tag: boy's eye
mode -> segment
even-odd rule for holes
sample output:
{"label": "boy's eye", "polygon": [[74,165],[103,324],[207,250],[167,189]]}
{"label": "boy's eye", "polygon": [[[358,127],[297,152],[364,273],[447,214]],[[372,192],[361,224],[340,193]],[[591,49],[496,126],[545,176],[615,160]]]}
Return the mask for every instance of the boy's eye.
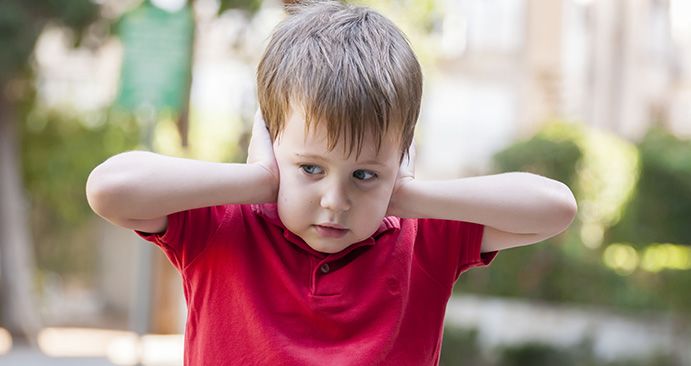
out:
{"label": "boy's eye", "polygon": [[353,173],[353,175],[355,178],[360,180],[367,181],[371,180],[377,177],[377,174],[371,171],[363,170],[358,170]]}
{"label": "boy's eye", "polygon": [[301,165],[300,168],[306,173],[310,175],[313,175],[320,174],[323,172],[321,168],[319,166],[306,164],[307,165]]}

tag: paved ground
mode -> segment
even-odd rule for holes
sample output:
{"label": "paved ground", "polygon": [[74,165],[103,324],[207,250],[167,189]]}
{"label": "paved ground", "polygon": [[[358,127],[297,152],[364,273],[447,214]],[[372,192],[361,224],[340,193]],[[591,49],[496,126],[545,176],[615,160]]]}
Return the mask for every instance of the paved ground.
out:
{"label": "paved ground", "polygon": [[94,358],[90,357],[70,358],[55,358],[44,355],[39,351],[26,348],[14,348],[7,354],[0,355],[0,366],[113,366],[116,364],[109,362],[107,358]]}

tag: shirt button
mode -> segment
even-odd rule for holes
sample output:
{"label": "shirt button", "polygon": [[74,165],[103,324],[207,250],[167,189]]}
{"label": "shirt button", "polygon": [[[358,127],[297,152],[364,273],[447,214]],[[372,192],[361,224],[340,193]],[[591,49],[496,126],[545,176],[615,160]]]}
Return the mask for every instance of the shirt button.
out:
{"label": "shirt button", "polygon": [[321,273],[328,273],[330,271],[330,267],[328,263],[325,263],[320,266]]}

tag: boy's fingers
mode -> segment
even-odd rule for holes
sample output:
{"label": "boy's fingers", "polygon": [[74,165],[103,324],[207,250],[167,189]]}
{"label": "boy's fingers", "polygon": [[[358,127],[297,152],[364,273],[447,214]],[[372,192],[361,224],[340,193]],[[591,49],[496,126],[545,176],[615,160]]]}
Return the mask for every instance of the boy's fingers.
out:
{"label": "boy's fingers", "polygon": [[258,128],[262,128],[266,129],[266,124],[261,113],[262,112],[259,108],[255,114],[253,126],[253,133],[257,132],[262,130],[255,130]]}
{"label": "boy's fingers", "polygon": [[261,139],[259,140],[263,143],[269,142],[267,143],[271,144],[271,138],[270,133],[266,124],[265,120],[264,120],[260,110],[258,109],[255,115],[254,121],[252,129],[252,137],[256,139]]}
{"label": "boy's fingers", "polygon": [[416,148],[415,141],[413,141],[409,147],[408,150],[406,158],[403,163],[403,164],[411,173],[414,172],[414,166],[416,155]]}
{"label": "boy's fingers", "polygon": [[248,151],[247,162],[254,162],[264,160],[268,160],[272,155],[272,144],[270,134],[267,127],[259,108],[255,114]]}
{"label": "boy's fingers", "polygon": [[413,140],[409,148],[408,153],[409,159],[413,165],[416,155],[416,145],[414,140]]}
{"label": "boy's fingers", "polygon": [[264,123],[263,117],[260,108],[258,108],[255,114],[254,118],[254,122],[257,123],[259,122]]}

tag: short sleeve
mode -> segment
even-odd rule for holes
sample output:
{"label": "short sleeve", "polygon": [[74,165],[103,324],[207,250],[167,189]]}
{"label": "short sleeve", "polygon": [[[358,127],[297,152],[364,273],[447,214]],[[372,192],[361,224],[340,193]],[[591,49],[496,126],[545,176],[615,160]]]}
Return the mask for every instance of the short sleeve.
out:
{"label": "short sleeve", "polygon": [[485,225],[461,221],[433,219],[419,219],[418,224],[418,238],[416,244],[416,251],[422,254],[423,261],[426,262],[428,271],[444,281],[451,281],[455,283],[463,272],[475,267],[489,265],[498,252],[481,253],[481,247]]}
{"label": "short sleeve", "polygon": [[166,230],[162,233],[154,234],[138,231],[134,232],[144,239],[160,247],[174,266],[181,271],[199,255],[209,244],[214,235],[223,223],[229,206],[212,206],[172,213],[167,216],[168,221]]}

